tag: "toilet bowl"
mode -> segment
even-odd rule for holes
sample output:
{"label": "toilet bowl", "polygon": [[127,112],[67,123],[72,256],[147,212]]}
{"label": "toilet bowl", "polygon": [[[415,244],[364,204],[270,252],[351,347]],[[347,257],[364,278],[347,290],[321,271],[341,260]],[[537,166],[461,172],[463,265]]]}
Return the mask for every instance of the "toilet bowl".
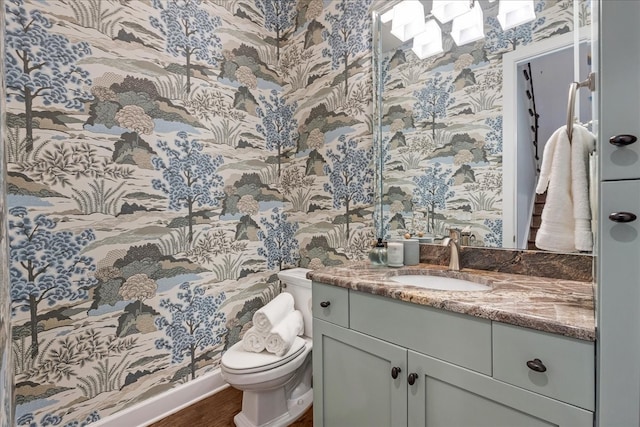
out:
{"label": "toilet bowl", "polygon": [[234,424],[239,427],[284,427],[299,419],[311,405],[313,393],[311,380],[312,368],[311,357],[312,353],[311,322],[311,281],[305,278],[309,269],[295,268],[277,273],[283,284],[283,291],[293,294],[295,308],[302,312],[305,325],[305,335],[296,338],[292,346],[285,355],[279,356],[266,352],[256,353],[244,351],[242,342],[235,343],[221,358],[221,372],[224,379],[233,387],[243,391],[242,411],[234,417]]}

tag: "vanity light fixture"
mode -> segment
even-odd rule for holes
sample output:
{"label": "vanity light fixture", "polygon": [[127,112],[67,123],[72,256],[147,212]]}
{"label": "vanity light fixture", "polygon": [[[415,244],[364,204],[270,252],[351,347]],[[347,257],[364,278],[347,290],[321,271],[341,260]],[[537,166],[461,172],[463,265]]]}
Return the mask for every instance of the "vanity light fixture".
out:
{"label": "vanity light fixture", "polygon": [[433,0],[433,4],[431,14],[437,18],[442,23],[446,23],[457,17],[470,11],[472,7],[473,1],[457,0]]}
{"label": "vanity light fixture", "polygon": [[[404,43],[414,37],[412,50],[421,59],[443,52],[442,31],[437,21],[428,18],[434,17],[442,24],[452,21],[451,36],[458,47],[484,38],[484,15],[478,0],[433,0],[433,6],[430,14],[425,17],[422,1],[416,0],[403,0],[381,16],[381,22],[386,23],[391,22],[391,33]],[[534,0],[500,0],[497,19],[504,31],[536,19]],[[498,0],[488,0],[492,4]],[[426,24],[425,18],[429,20]]]}
{"label": "vanity light fixture", "polygon": [[394,9],[392,9],[380,15],[380,21],[385,24],[389,22],[393,19],[394,13]]}
{"label": "vanity light fixture", "polygon": [[[452,24],[451,36],[456,44],[459,46],[479,40],[484,37],[484,21],[483,12],[478,1],[474,3],[470,11],[455,18]],[[501,5],[506,2],[504,0],[500,2]]]}
{"label": "vanity light fixture", "polygon": [[416,35],[424,31],[425,23],[424,16],[425,16],[423,4],[419,1],[413,0],[405,0],[393,7],[393,17],[391,33],[403,42],[407,41]]}
{"label": "vanity light fixture", "polygon": [[503,30],[507,30],[535,19],[536,17],[533,0],[507,0],[509,1],[502,0],[499,4],[499,10],[497,18]]}
{"label": "vanity light fixture", "polygon": [[419,34],[414,37],[412,50],[420,60],[443,52],[443,46],[441,30],[435,20],[431,19],[425,23],[425,31]]}

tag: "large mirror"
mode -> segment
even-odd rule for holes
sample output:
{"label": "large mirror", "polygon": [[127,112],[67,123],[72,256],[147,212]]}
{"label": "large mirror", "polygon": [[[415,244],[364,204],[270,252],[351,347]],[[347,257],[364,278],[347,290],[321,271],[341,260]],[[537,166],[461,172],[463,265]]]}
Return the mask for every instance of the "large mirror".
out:
{"label": "large mirror", "polygon": [[[407,0],[412,16],[425,15],[427,24],[422,33],[412,36],[410,25],[404,25],[398,1],[378,3],[373,13],[374,27],[375,120],[376,158],[378,165],[377,226],[380,237],[392,238],[406,233],[444,236],[449,228],[464,230],[469,245],[502,248],[534,249],[535,236],[544,204],[544,195],[536,195],[535,189],[546,143],[558,128],[568,123],[568,104],[571,83],[585,81],[591,73],[591,1],[452,0],[453,6],[467,6],[466,21],[455,18],[445,23],[442,4],[431,0]],[[586,87],[575,91],[574,122],[594,131],[594,94]],[[525,23],[508,22],[507,7],[516,5],[530,7]],[[587,185],[594,180],[595,167],[587,170]],[[481,26],[474,26],[471,15]]]}

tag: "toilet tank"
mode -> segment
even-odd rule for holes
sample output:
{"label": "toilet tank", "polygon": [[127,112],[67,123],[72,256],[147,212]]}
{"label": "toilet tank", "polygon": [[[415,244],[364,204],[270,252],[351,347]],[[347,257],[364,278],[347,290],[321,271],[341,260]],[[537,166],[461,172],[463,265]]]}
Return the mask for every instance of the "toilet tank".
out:
{"label": "toilet tank", "polygon": [[311,269],[299,268],[291,268],[293,269],[282,270],[277,274],[283,285],[283,291],[291,294],[294,298],[294,302],[295,308],[301,312],[303,317],[305,327],[305,331],[304,335],[308,337],[312,337],[312,304],[311,300],[312,296],[311,284],[311,280],[306,278],[306,274]]}

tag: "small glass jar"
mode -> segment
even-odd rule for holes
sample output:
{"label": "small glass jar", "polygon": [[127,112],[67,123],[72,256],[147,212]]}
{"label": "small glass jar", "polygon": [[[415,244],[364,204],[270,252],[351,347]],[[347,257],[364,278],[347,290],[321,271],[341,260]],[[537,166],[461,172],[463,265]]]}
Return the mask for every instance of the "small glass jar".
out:
{"label": "small glass jar", "polygon": [[382,238],[378,238],[378,240],[376,244],[369,253],[369,259],[373,265],[382,266],[386,265],[387,261],[387,250],[385,245],[382,240]]}
{"label": "small glass jar", "polygon": [[419,240],[416,238],[412,238],[403,240],[403,262],[405,266],[410,266],[419,264],[419,257],[420,253],[419,246]]}

